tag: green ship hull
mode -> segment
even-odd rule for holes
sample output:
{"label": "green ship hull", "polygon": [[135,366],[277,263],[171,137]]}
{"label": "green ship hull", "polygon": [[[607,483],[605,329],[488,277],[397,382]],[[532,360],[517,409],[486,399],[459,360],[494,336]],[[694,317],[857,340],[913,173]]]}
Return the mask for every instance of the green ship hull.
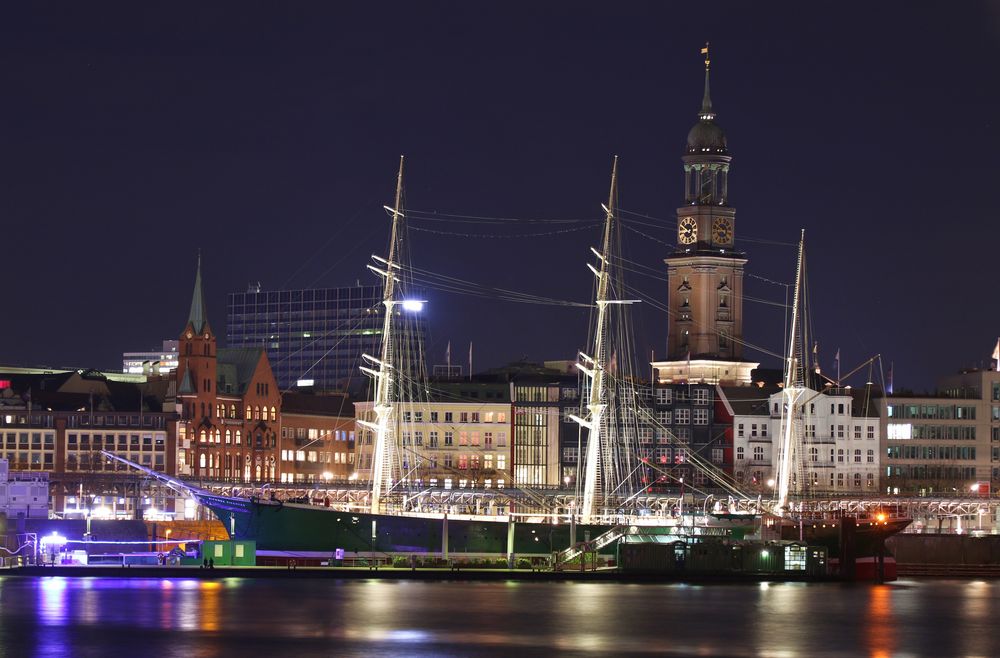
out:
{"label": "green ship hull", "polygon": [[[444,538],[447,530],[447,551],[454,553],[481,553],[504,554],[508,551],[509,524],[505,521],[453,518],[444,519],[341,511],[326,507],[200,494],[198,499],[215,514],[234,538],[256,541],[258,550],[317,552],[332,552],[338,549],[354,553],[378,552],[383,553],[440,553],[445,551]],[[514,522],[513,543],[514,552],[520,554],[545,554],[570,548],[572,530],[569,523],[554,523]],[[613,526],[577,524],[576,542],[592,540]],[[614,547],[606,549],[613,554]]]}
{"label": "green ship hull", "polygon": [[[201,503],[211,509],[235,539],[255,540],[258,550],[331,553],[341,549],[348,553],[474,553],[502,555],[508,553],[510,524],[505,520],[430,517],[349,512],[313,505],[215,495],[202,492],[196,494]],[[513,552],[517,554],[548,554],[570,548],[573,530],[569,524],[525,520],[513,524]],[[910,521],[896,519],[883,523],[857,523],[853,551],[858,558],[872,557],[880,551],[885,538],[902,530]],[[802,527],[789,525],[782,527],[782,540],[798,540],[800,531],[805,544],[826,546],[829,557],[836,558],[841,554],[840,531],[836,524],[806,523]],[[610,525],[576,524],[574,541],[579,542],[595,539],[614,527]],[[650,533],[686,535],[684,528],[650,526]],[[732,538],[739,539],[753,528],[735,525],[724,533]],[[615,547],[612,543],[601,550],[607,554],[614,554]]]}

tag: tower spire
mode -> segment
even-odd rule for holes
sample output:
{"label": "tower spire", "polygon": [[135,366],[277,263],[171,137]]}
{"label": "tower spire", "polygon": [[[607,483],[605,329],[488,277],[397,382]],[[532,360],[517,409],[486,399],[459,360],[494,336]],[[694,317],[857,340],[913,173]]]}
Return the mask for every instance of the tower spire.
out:
{"label": "tower spire", "polygon": [[704,57],[705,73],[705,79],[703,100],[701,109],[699,115],[701,119],[712,119],[714,116],[710,94],[710,65],[709,42],[706,42],[705,46],[701,49],[701,53]]}
{"label": "tower spire", "polygon": [[207,323],[207,311],[202,288],[201,269],[201,255],[199,250],[198,257],[196,275],[189,316],[189,320],[195,331],[201,333]]}

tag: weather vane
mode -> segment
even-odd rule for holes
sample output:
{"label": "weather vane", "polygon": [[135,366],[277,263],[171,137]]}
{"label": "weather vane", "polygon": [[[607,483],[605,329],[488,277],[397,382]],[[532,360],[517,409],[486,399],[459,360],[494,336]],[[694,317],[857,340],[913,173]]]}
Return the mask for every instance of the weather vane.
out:
{"label": "weather vane", "polygon": [[706,70],[708,70],[710,65],[709,48],[710,43],[706,40],[705,46],[701,49],[701,53],[704,57]]}

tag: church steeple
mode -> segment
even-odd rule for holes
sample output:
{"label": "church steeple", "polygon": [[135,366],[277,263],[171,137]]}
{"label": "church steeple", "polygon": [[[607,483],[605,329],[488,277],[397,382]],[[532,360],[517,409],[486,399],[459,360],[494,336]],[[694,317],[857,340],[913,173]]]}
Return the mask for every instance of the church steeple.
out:
{"label": "church steeple", "polygon": [[208,324],[207,313],[202,286],[201,271],[201,256],[199,251],[195,282],[189,315],[189,322],[192,326],[195,332],[202,333]]}
{"label": "church steeple", "polygon": [[709,44],[707,41],[705,46],[701,51],[705,59],[705,78],[703,100],[701,110],[699,114],[699,118],[706,120],[714,119],[714,114],[712,110],[712,104],[710,94],[710,69]]}
{"label": "church steeple", "polygon": [[742,364],[742,294],[744,255],[735,248],[735,209],[729,204],[728,183],[731,160],[724,131],[717,123],[710,92],[710,62],[707,42],[701,53],[704,59],[704,90],[697,122],[688,133],[685,152],[682,157],[685,183],[684,205],[677,209],[677,246],[667,258],[671,313],[668,330],[668,360],[680,363],[690,358],[709,363],[708,369],[721,368],[717,374],[703,374],[704,378],[722,380],[739,372],[738,380],[750,375],[743,366],[729,368],[719,363]]}

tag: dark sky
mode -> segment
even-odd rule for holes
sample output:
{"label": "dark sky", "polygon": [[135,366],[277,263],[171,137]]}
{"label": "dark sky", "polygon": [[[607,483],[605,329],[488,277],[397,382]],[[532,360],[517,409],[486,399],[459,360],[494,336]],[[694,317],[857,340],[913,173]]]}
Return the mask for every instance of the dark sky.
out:
{"label": "dark sky", "polygon": [[[671,245],[682,186],[680,154],[701,101],[701,43],[713,42],[713,100],[734,158],[730,184],[738,244],[749,254],[749,273],[791,282],[795,260],[790,244],[806,228],[813,324],[827,368],[839,346],[845,369],[878,352],[895,364],[896,386],[929,387],[940,374],[988,360],[1000,327],[995,268],[1000,227],[994,198],[1000,175],[1000,3],[444,3],[239,3],[6,3],[0,18],[0,183],[4,276],[0,363],[119,367],[121,351],[147,349],[180,332],[186,319],[197,251],[202,249],[210,317],[217,332],[224,335],[226,295],[258,280],[267,288],[347,285],[372,279],[364,269],[369,253],[384,253],[397,157],[407,154],[407,206],[416,210],[489,217],[600,220],[613,153],[620,155],[620,207],[652,217],[640,230],[665,244],[625,231],[625,250],[633,260],[658,268]],[[489,238],[413,232],[415,265],[488,285],[583,302],[591,296],[587,248],[600,240],[597,228],[545,236]],[[460,354],[475,340],[477,369],[517,358],[571,358],[587,339],[587,311],[511,303],[429,291],[432,359],[440,362],[448,339]],[[750,341],[780,351],[783,316],[776,308],[748,301],[744,333]],[[413,227],[479,235],[541,233],[576,224],[485,224],[415,221]],[[650,307],[636,315],[637,345],[663,357],[666,317]],[[785,289],[751,278],[748,295],[782,302]],[[634,285],[665,300],[666,283],[636,277]]]}

